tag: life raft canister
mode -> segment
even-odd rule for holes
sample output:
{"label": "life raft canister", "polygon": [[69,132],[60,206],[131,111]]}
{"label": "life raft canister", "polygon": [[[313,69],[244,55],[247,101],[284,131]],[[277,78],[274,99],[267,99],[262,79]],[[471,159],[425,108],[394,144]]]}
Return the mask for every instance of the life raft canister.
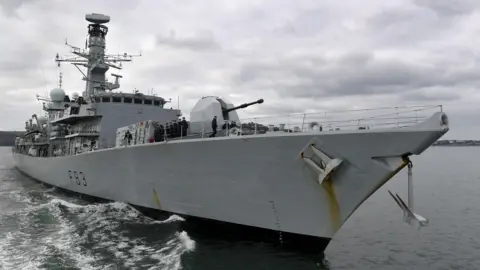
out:
{"label": "life raft canister", "polygon": [[238,127],[234,127],[230,129],[229,130],[229,135],[232,136],[240,136],[242,132],[241,131]]}

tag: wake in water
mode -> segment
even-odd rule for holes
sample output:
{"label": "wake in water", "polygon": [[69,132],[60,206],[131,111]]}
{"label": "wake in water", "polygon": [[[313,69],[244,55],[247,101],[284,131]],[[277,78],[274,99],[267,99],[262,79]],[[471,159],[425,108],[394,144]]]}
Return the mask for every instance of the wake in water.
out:
{"label": "wake in water", "polygon": [[[265,243],[251,241],[246,239],[234,240],[217,236],[218,231],[206,232],[211,230],[190,221],[185,221],[177,215],[165,216],[164,220],[153,220],[126,204],[116,202],[100,204],[93,204],[53,188],[48,188],[17,171],[7,149],[0,149],[0,270],[7,269],[168,269],[290,269],[328,269],[323,256],[319,257],[313,255],[279,250]],[[194,242],[189,236],[196,238]]]}
{"label": "wake in water", "polygon": [[4,214],[0,220],[0,268],[5,269],[73,268],[88,269],[181,269],[181,257],[184,253],[195,249],[195,242],[191,240],[186,232],[177,232],[176,223],[184,221],[181,217],[174,215],[163,221],[156,221],[143,215],[129,205],[117,202],[101,204],[84,204],[80,201],[60,197],[53,193],[54,189],[43,191],[0,191],[0,200],[13,202],[9,209],[2,209]]}

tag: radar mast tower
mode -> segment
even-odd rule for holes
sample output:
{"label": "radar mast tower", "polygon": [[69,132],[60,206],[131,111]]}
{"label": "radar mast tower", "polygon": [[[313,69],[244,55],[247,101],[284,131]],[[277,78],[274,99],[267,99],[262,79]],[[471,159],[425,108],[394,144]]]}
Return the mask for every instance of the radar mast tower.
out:
{"label": "radar mast tower", "polygon": [[62,72],[59,73],[59,79],[58,86],[61,90],[62,88]]}
{"label": "radar mast tower", "polygon": [[[96,93],[120,88],[119,80],[122,76],[112,73],[111,75],[115,77],[115,83],[108,82],[105,75],[109,68],[122,69],[121,62],[128,62],[132,61],[133,57],[141,56],[141,52],[139,55],[131,55],[126,53],[122,54],[105,54],[106,43],[105,38],[109,29],[104,25],[110,21],[110,16],[94,13],[85,15],[85,19],[90,23],[88,26],[88,41],[87,45],[88,49],[83,49],[70,45],[65,40],[65,44],[71,48],[74,56],[64,58],[60,58],[57,52],[55,60],[60,68],[60,62],[68,62],[72,64],[81,72],[86,83],[85,91],[83,93],[84,100],[88,100]],[[85,74],[78,66],[84,67],[87,69]]]}

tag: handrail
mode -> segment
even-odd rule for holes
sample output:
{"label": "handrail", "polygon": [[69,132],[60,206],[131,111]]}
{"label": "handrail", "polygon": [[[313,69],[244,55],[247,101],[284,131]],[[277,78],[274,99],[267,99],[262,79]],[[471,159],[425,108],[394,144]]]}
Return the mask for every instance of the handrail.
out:
{"label": "handrail", "polygon": [[[248,124],[255,123],[255,134],[257,133],[258,125],[264,126],[263,129],[267,128],[271,131],[272,124],[275,129],[279,129],[281,125],[288,130],[296,129],[296,131],[305,131],[309,129],[305,125],[316,123],[323,128],[327,128],[330,130],[336,130],[341,128],[356,127],[360,129],[368,128],[369,129],[375,126],[382,126],[403,127],[418,123],[426,119],[430,115],[424,115],[429,111],[443,111],[442,105],[412,105],[408,106],[402,106],[344,110],[326,111],[322,112],[304,113],[285,114],[276,116],[273,115],[267,116],[254,117],[239,119],[243,129]],[[346,125],[353,122],[357,122],[357,125]]]}
{"label": "handrail", "polygon": [[[268,131],[282,131],[279,126],[283,126],[283,131],[294,132],[316,131],[312,127],[320,126],[318,131],[328,130],[333,131],[347,129],[370,129],[376,127],[381,127],[386,128],[391,127],[400,128],[409,126],[420,122],[428,118],[427,111],[432,110],[443,110],[442,105],[415,105],[413,106],[403,106],[345,110],[328,111],[324,112],[304,113],[287,114],[275,116],[254,117],[250,118],[240,119],[236,123],[236,127],[240,128],[240,132],[231,133],[231,127],[232,121],[225,120],[219,121],[217,131],[219,136],[241,135],[250,134],[265,133]],[[182,128],[179,135],[174,137],[167,133],[166,124],[174,121],[154,121],[159,125],[164,125],[162,140],[165,144],[172,140],[181,140],[199,137],[204,138],[212,134],[209,127],[210,121],[201,121],[202,131],[198,133],[191,133],[189,128],[185,135]],[[226,124],[225,129],[221,128],[223,124]],[[276,122],[274,118],[278,118]]]}
{"label": "handrail", "polygon": [[[322,114],[341,113],[360,112],[373,111],[377,111],[390,109],[417,108],[421,108],[420,110],[430,109],[435,108],[440,108],[440,112],[442,109],[442,105],[412,105],[410,106],[405,106],[385,107],[371,108],[361,109],[345,110],[325,111],[321,112],[305,113],[297,113],[287,114],[273,115],[263,116],[251,117],[243,119],[243,120],[254,119],[262,119],[293,116],[314,115]],[[410,111],[415,111],[413,110],[407,110]]]}

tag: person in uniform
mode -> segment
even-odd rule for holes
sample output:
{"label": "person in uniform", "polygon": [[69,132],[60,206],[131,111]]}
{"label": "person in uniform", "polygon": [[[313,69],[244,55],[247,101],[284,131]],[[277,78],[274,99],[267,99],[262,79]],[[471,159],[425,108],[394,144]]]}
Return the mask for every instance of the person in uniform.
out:
{"label": "person in uniform", "polygon": [[184,116],[181,121],[182,125],[182,132],[183,136],[187,136],[188,127],[188,123],[185,118]]}
{"label": "person in uniform", "polygon": [[166,125],[166,137],[163,139],[166,139],[170,137],[171,131],[170,123],[167,122]]}
{"label": "person in uniform", "polygon": [[124,139],[127,143],[126,145],[130,145],[131,141],[133,138],[133,137],[129,130],[128,130],[125,132]]}
{"label": "person in uniform", "polygon": [[175,137],[179,137],[179,128],[176,120],[173,120],[172,129],[172,137],[177,138]]}
{"label": "person in uniform", "polygon": [[212,134],[208,137],[215,137],[215,136],[217,132],[217,116],[214,116],[214,119],[213,117],[211,125],[212,129]]}
{"label": "person in uniform", "polygon": [[163,125],[160,125],[155,129],[154,134],[154,138],[155,142],[158,142],[163,141],[164,135],[164,131],[165,133]]}

